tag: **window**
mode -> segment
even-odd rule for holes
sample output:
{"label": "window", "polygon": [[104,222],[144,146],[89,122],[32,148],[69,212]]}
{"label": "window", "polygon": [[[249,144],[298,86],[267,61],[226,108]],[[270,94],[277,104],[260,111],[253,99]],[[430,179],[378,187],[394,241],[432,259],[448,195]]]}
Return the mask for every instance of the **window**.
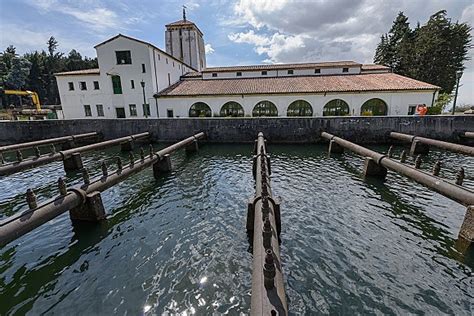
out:
{"label": "window", "polygon": [[323,108],[323,116],[344,116],[349,115],[350,111],[349,109],[349,105],[344,100],[340,99],[336,99],[329,101]]}
{"label": "window", "polygon": [[212,73],[212,77],[217,77],[217,73]]}
{"label": "window", "polygon": [[94,90],[99,90],[99,82],[97,81],[93,81]]}
{"label": "window", "polygon": [[367,101],[362,105],[361,110],[361,115],[364,116],[383,116],[387,115],[388,109],[386,104],[383,100],[376,98],[374,98]]}
{"label": "window", "polygon": [[173,118],[174,116],[173,110],[171,109],[167,109],[167,117],[169,118]]}
{"label": "window", "polygon": [[318,74],[321,73],[321,69],[317,68],[318,69],[315,69],[314,73]]}
{"label": "window", "polygon": [[172,62],[173,67],[175,67],[175,64],[173,60],[173,64]]}
{"label": "window", "polygon": [[232,101],[226,103],[221,107],[220,112],[220,116],[223,117],[243,117],[244,115],[244,109],[239,103]]}
{"label": "window", "polygon": [[168,58],[166,58],[166,64],[168,64]]}
{"label": "window", "polygon": [[288,70],[287,74],[288,72],[289,76],[291,73],[291,75],[294,74],[294,70]]}
{"label": "window", "polygon": [[125,109],[124,107],[119,107],[117,108],[116,109],[116,114],[117,118],[126,118]]}
{"label": "window", "polygon": [[237,71],[236,76],[242,76],[242,72],[238,72]]}
{"label": "window", "polygon": [[346,73],[349,72],[349,68],[343,68],[342,72]]}
{"label": "window", "polygon": [[265,116],[278,116],[278,111],[274,103],[264,100],[266,101],[261,101],[255,105],[253,110],[252,112],[252,116],[256,117]]}
{"label": "window", "polygon": [[68,82],[69,91],[74,91],[74,86],[73,82]]}
{"label": "window", "polygon": [[131,80],[131,89],[135,89],[135,87],[134,80]]}
{"label": "window", "polygon": [[267,75],[267,71],[263,71],[262,70],[261,75],[265,75],[266,76]]}
{"label": "window", "polygon": [[170,73],[168,73],[168,85],[171,85],[171,80]]}
{"label": "window", "polygon": [[87,117],[91,117],[92,115],[91,109],[90,105],[84,105],[84,110],[86,118]]}
{"label": "window", "polygon": [[308,102],[304,100],[296,100],[289,105],[287,112],[287,116],[312,116],[313,114],[313,110],[309,102]]}
{"label": "window", "polygon": [[140,65],[142,66],[142,73],[146,73],[145,64]]}
{"label": "window", "polygon": [[87,87],[86,82],[79,82],[80,88],[80,90],[87,90]]}
{"label": "window", "polygon": [[116,75],[114,75],[110,78],[112,79],[113,91],[114,94],[122,94],[121,80],[120,76]]}
{"label": "window", "polygon": [[103,117],[104,115],[103,105],[101,104],[97,104],[96,106],[97,110],[97,114],[99,117]]}
{"label": "window", "polygon": [[117,64],[132,64],[131,56],[131,52],[129,51],[116,51],[116,58]]}
{"label": "window", "polygon": [[408,115],[414,115],[416,111],[417,105],[409,105],[408,111]]}
{"label": "window", "polygon": [[137,115],[137,108],[135,104],[131,104],[129,105],[130,115],[132,117],[136,117]]}
{"label": "window", "polygon": [[211,109],[206,103],[202,102],[195,102],[190,108],[189,113],[189,117],[211,117],[212,115]]}
{"label": "window", "polygon": [[150,105],[148,104],[144,104],[143,107],[144,116],[146,117],[151,116],[151,114]]}

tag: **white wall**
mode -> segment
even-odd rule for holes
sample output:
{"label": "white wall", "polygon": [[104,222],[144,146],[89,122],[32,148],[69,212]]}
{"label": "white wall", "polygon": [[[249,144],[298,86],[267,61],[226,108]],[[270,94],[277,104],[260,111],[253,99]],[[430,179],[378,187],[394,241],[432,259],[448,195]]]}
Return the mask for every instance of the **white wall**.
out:
{"label": "white wall", "polygon": [[[326,75],[349,74],[358,74],[362,71],[360,67],[347,67],[349,72],[343,72],[343,67],[328,67],[326,68],[319,68],[321,73],[315,73],[315,68],[301,69],[296,69],[292,68],[277,70],[267,70],[267,75],[262,75],[262,71],[266,69],[255,71],[238,71],[242,73],[242,75],[237,77],[237,71],[227,71],[217,72],[217,77],[212,76],[213,72],[203,72],[203,79],[216,79],[239,78],[264,77],[277,77],[300,76],[315,76]],[[287,73],[289,69],[293,69],[293,75]]]}
{"label": "white wall", "polygon": [[[83,75],[79,76],[56,76],[62,107],[64,114],[64,118],[68,119],[75,118],[81,118],[85,117],[84,104],[87,104],[91,106],[93,117],[97,117],[96,104],[103,104],[104,108],[104,112],[106,112],[106,104],[107,100],[105,91],[107,84],[99,75]],[[87,86],[87,91],[80,90],[79,83],[82,81],[86,82]],[[93,81],[99,81],[99,90],[94,90]],[[73,92],[69,90],[68,82],[73,82],[74,88]]]}
{"label": "white wall", "polygon": [[200,71],[202,69],[206,67],[205,51],[204,46],[204,41],[201,35],[196,28],[187,26],[182,27],[175,26],[168,28],[165,34],[166,48],[167,53],[173,56]]}
{"label": "white wall", "polygon": [[[151,117],[157,117],[156,102],[152,95],[178,81],[180,76],[190,71],[189,67],[149,45],[125,38],[119,37],[114,40],[97,47],[97,53],[100,71],[100,75],[73,75],[56,77],[65,118],[85,118],[84,105],[91,105],[92,117],[98,118],[96,104],[103,104],[105,118],[116,118],[116,108],[121,107],[125,109],[126,117],[130,117],[129,104],[135,104],[137,109],[137,118],[144,117],[143,104],[143,91],[140,82],[145,81],[145,94],[146,102],[150,105]],[[131,53],[132,64],[117,64],[115,51],[127,51],[128,49]],[[121,79],[122,94],[113,94],[112,75],[119,75]],[[87,91],[82,91],[79,87],[79,81],[87,81]],[[99,81],[100,90],[93,90],[93,81]],[[69,91],[68,82],[74,82],[75,91]],[[145,73],[142,72],[142,64],[145,64]],[[133,89],[130,80],[135,81]]]}
{"label": "white wall", "polygon": [[429,91],[417,92],[411,92],[404,91],[400,92],[384,92],[362,93],[315,94],[289,95],[277,95],[259,96],[255,95],[249,96],[224,96],[190,97],[186,98],[176,97],[172,97],[168,98],[164,97],[158,99],[158,104],[160,113],[160,117],[166,117],[167,109],[172,109],[175,117],[188,117],[189,109],[194,102],[203,102],[209,105],[212,111],[213,115],[219,114],[222,106],[229,101],[235,101],[242,105],[246,116],[251,116],[254,105],[263,100],[267,100],[272,102],[277,106],[279,116],[286,116],[288,107],[293,101],[300,100],[304,100],[310,103],[313,109],[313,116],[323,116],[323,106],[333,99],[341,99],[348,103],[350,110],[350,114],[356,116],[360,115],[360,110],[363,103],[372,98],[379,98],[386,102],[388,109],[388,115],[407,115],[408,111],[409,105],[424,103],[430,106],[432,101],[433,93]]}

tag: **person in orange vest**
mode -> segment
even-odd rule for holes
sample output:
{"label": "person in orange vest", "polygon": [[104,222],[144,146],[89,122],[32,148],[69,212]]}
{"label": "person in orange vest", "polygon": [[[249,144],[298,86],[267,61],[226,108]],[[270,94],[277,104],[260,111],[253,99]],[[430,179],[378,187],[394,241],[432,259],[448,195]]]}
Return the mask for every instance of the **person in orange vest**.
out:
{"label": "person in orange vest", "polygon": [[419,116],[423,116],[427,114],[428,109],[426,105],[427,104],[419,104],[416,109],[416,111],[415,115]]}

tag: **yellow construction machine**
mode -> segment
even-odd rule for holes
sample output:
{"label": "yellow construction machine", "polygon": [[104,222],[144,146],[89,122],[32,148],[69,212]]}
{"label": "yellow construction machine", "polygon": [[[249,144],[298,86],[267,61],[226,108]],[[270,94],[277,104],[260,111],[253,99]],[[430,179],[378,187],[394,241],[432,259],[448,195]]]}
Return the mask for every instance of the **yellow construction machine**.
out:
{"label": "yellow construction machine", "polygon": [[44,119],[48,114],[52,112],[50,109],[42,109],[41,106],[39,97],[37,93],[33,91],[25,90],[27,91],[19,90],[6,90],[0,89],[0,95],[9,95],[26,96],[30,98],[35,109],[23,109],[19,110],[11,109],[7,109],[7,112],[5,114],[5,118],[10,119]]}

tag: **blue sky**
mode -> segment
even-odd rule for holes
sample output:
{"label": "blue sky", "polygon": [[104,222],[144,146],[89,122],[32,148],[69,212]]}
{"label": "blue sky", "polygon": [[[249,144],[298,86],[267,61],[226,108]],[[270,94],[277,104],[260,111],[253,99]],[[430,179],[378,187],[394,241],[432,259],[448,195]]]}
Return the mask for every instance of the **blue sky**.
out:
{"label": "blue sky", "polygon": [[[164,49],[164,24],[181,19],[183,3],[187,6],[187,18],[196,23],[203,32],[207,46],[207,66],[217,66],[249,64],[315,61],[351,60],[370,63],[381,34],[388,31],[398,11],[404,11],[413,26],[419,21],[423,23],[436,11],[446,9],[453,19],[474,24],[474,3],[469,0],[382,0],[245,0],[173,1],[143,0],[139,1],[109,0],[0,0],[0,48],[4,49],[11,44],[17,47],[18,53],[45,48],[47,39],[52,35],[59,41],[59,50],[67,52],[74,48],[84,55],[95,57],[94,45],[120,32],[152,43]],[[463,77],[459,103],[474,103],[474,61],[469,61]]]}

